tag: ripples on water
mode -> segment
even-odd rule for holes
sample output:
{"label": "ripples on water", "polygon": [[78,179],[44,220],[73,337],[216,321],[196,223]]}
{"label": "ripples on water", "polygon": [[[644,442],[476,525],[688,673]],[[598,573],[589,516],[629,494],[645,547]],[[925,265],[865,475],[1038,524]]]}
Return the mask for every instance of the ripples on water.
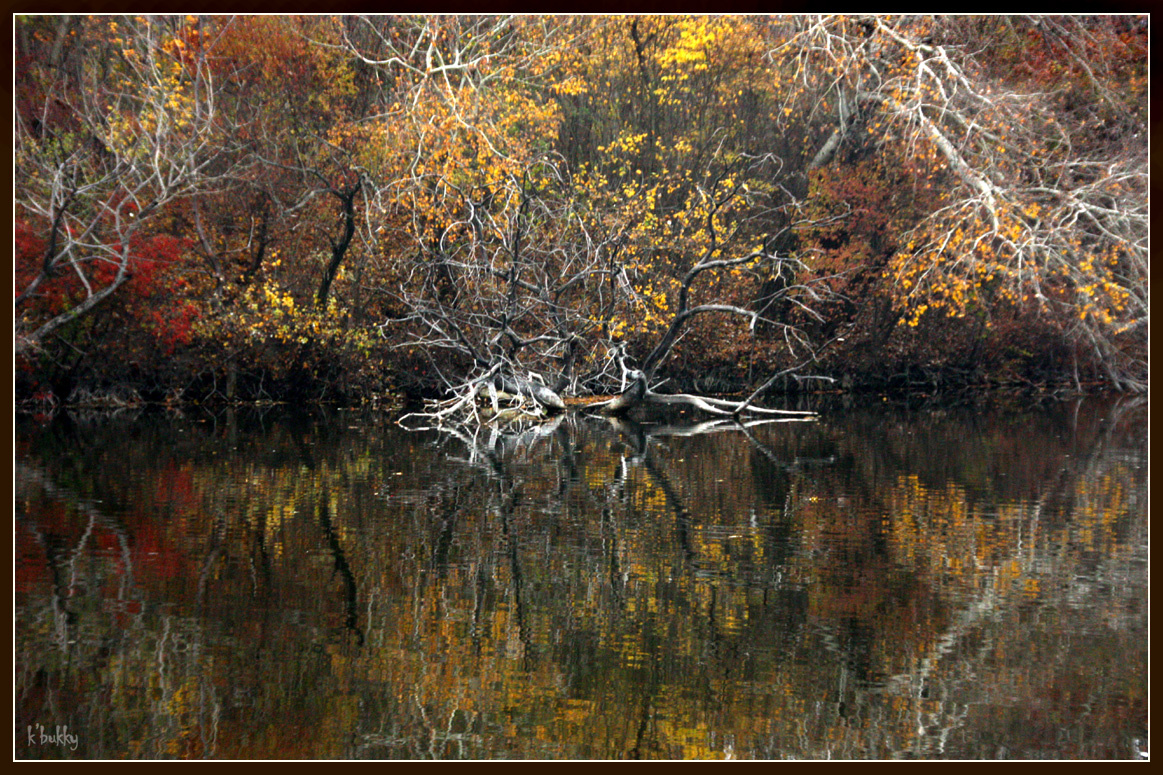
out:
{"label": "ripples on water", "polygon": [[736,427],[621,423],[573,416],[523,435],[407,433],[373,413],[252,411],[17,419],[15,464],[15,755],[19,758],[87,757],[340,758],[1132,758],[1147,738],[1147,405],[1105,398],[1021,410],[994,403],[967,408],[833,408],[818,420]]}

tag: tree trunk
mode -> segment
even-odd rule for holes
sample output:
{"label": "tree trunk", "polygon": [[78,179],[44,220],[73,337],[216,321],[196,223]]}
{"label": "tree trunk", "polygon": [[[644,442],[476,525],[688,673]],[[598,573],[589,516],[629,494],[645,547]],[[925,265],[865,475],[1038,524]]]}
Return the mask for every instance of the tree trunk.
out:
{"label": "tree trunk", "polygon": [[316,299],[316,306],[323,309],[326,305],[332,283],[351,243],[355,232],[354,200],[362,185],[362,181],[357,181],[352,188],[341,191],[332,191],[342,202],[343,230],[338,240],[331,240],[332,250],[332,257],[325,271]]}

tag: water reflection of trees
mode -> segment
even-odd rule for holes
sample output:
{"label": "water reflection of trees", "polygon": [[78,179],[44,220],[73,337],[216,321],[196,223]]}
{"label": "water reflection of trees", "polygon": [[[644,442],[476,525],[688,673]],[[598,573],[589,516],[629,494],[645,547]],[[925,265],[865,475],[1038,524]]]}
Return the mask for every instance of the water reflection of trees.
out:
{"label": "water reflection of trees", "polygon": [[[1132,670],[1090,669],[1117,654],[1144,666],[1145,455],[1140,444],[1142,409],[1123,404],[1109,409],[1025,414],[852,412],[840,422],[689,427],[566,417],[523,434],[402,434],[372,417],[326,413],[297,422],[269,415],[205,416],[152,425],[81,422],[18,438],[17,721],[83,725],[90,756],[719,757],[1018,756],[1051,749],[1065,756],[1123,755],[1127,728],[1145,717],[1145,688]],[[1040,709],[1035,722],[1017,716],[1031,705]],[[1063,728],[1077,737],[1065,750],[1059,738]]]}

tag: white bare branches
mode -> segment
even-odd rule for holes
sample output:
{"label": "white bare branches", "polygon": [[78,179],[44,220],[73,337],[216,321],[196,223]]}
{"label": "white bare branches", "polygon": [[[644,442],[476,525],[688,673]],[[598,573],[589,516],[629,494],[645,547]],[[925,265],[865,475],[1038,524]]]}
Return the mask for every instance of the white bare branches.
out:
{"label": "white bare branches", "polygon": [[[897,144],[942,192],[941,204],[913,228],[893,265],[897,293],[918,315],[933,307],[960,315],[969,301],[984,292],[1015,304],[1034,303],[1080,344],[1092,349],[1116,386],[1141,387],[1145,376],[1145,350],[1127,337],[1146,328],[1149,304],[1147,158],[1145,110],[1114,94],[1100,75],[1108,67],[1103,57],[1127,56],[1109,18],[1008,18],[975,37],[964,20],[929,17],[812,17],[778,51],[801,65],[800,78],[831,72],[830,83],[848,85],[871,111],[865,120],[874,141]],[[1062,62],[1056,73],[1075,66],[1092,92],[1071,91],[1032,70],[1026,79],[1002,80],[990,59],[1004,34],[1012,41],[1042,41],[1038,54]],[[817,156],[831,159],[837,139],[832,137]]]}
{"label": "white bare branches", "polygon": [[[16,110],[14,151],[16,218],[47,239],[39,271],[27,278],[17,296],[16,351],[23,352],[111,296],[133,276],[131,262],[137,235],[164,204],[212,184],[221,172],[225,144],[216,136],[214,86],[209,70],[200,56],[187,56],[176,37],[158,19],[121,20],[119,52],[99,44],[80,52],[74,67],[56,72],[49,66],[33,74],[43,82],[40,103],[30,110]],[[75,276],[84,295],[66,309],[45,317],[27,314],[28,307],[56,277]]]}

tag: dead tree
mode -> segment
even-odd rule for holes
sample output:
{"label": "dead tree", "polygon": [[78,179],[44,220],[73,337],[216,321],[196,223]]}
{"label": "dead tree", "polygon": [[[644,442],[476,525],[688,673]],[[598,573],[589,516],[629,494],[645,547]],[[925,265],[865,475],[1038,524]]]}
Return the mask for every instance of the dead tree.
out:
{"label": "dead tree", "polygon": [[[410,312],[381,326],[384,335],[403,336],[398,346],[429,356],[429,375],[444,382],[445,396],[401,420],[407,426],[438,427],[461,424],[539,421],[566,408],[560,391],[582,388],[597,394],[621,389],[619,395],[592,406],[615,415],[645,404],[687,406],[714,416],[769,415],[812,416],[808,413],[755,407],[757,397],[780,377],[804,372],[816,360],[819,348],[793,320],[819,319],[813,308],[827,293],[828,277],[816,277],[801,261],[774,248],[797,224],[788,224],[753,250],[741,251],[746,220],[731,214],[757,196],[724,169],[690,188],[686,205],[696,219],[688,228],[707,237],[694,240],[676,232],[669,260],[683,268],[676,277],[665,266],[643,269],[637,257],[645,250],[659,251],[652,235],[637,231],[630,215],[606,213],[604,204],[577,200],[575,183],[549,158],[542,158],[484,193],[442,179],[445,227],[436,239],[420,243],[418,257],[396,292],[396,306]],[[748,319],[753,336],[762,322],[765,332],[780,332],[794,363],[742,402],[709,396],[657,393],[654,378],[694,319],[703,314]],[[632,360],[628,344],[615,342],[609,322],[615,318],[633,323],[644,298],[637,286],[646,277],[673,283],[663,329],[654,342],[634,341],[646,354]],[[708,279],[750,275],[760,280],[771,273],[787,279],[745,307],[716,294]],[[637,240],[634,250],[625,250],[629,240]],[[756,205],[755,212],[773,213]]]}
{"label": "dead tree", "polygon": [[[799,261],[770,254],[765,248],[734,259],[709,259],[699,262],[686,273],[680,285],[677,308],[665,332],[646,357],[640,369],[629,367],[625,346],[612,348],[610,355],[617,362],[622,374],[624,388],[620,394],[606,401],[591,404],[589,408],[613,415],[623,414],[641,405],[688,406],[713,415],[738,416],[747,413],[800,416],[813,416],[813,412],[768,409],[754,406],[754,400],[781,377],[799,372],[818,357],[818,351],[801,331],[793,326],[763,318],[758,311],[733,305],[715,303],[690,305],[691,286],[703,272],[749,264],[764,260],[775,263],[781,271],[784,264],[791,264],[793,271],[803,269]],[[752,332],[760,321],[781,327],[790,347],[797,343],[808,356],[803,363],[784,370],[773,376],[744,401],[733,401],[714,397],[686,394],[666,394],[656,392],[649,387],[655,372],[671,351],[688,322],[698,314],[721,313],[749,318]],[[775,292],[779,297],[788,299],[813,315],[800,296],[817,301],[821,295],[811,284],[789,284]],[[764,308],[770,307],[775,299],[764,299]]]}

